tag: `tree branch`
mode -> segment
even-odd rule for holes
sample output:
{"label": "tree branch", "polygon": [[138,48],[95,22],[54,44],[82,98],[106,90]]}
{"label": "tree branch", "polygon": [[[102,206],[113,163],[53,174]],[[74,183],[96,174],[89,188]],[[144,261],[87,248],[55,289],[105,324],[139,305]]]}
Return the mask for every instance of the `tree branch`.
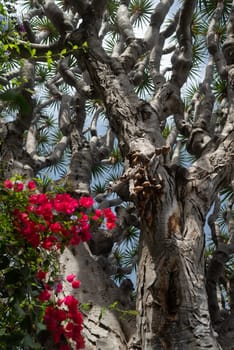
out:
{"label": "tree branch", "polygon": [[221,1],[217,1],[217,5],[216,10],[215,10],[211,20],[208,28],[206,40],[207,40],[207,47],[209,52],[214,58],[215,63],[218,71],[220,75],[222,78],[226,78],[225,60],[222,52],[219,47],[218,37],[216,33],[217,27],[218,27],[218,23],[222,15],[224,4],[222,0]]}
{"label": "tree branch", "polygon": [[191,29],[193,14],[196,2],[195,0],[185,0],[182,7],[176,35],[178,40],[179,46],[172,57],[171,61],[172,63],[172,76],[171,81],[179,87],[182,87],[187,79],[190,70],[192,65],[192,40]]}

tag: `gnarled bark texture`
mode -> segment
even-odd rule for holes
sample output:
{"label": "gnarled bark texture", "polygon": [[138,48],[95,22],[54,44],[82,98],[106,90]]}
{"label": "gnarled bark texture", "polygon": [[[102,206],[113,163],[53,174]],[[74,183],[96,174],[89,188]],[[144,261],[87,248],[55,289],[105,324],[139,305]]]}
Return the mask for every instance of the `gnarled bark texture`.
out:
{"label": "gnarled bark texture", "polygon": [[[24,61],[18,74],[23,79],[18,92],[23,102],[15,119],[10,122],[1,120],[1,177],[6,178],[16,173],[29,177],[35,176],[39,171],[58,162],[67,147],[72,151],[68,173],[61,181],[64,186],[76,196],[90,193],[92,170],[100,163],[104,164],[114,162],[111,153],[115,138],[118,142],[124,165],[123,175],[111,184],[107,192],[96,198],[102,208],[117,205],[123,202],[131,202],[131,216],[125,207],[121,207],[117,228],[101,242],[96,232],[92,242],[77,249],[65,251],[61,259],[61,272],[78,274],[83,286],[77,293],[80,301],[90,306],[84,311],[84,332],[87,349],[154,350],[233,349],[234,329],[233,317],[234,291],[233,275],[226,278],[229,294],[228,309],[221,305],[218,299],[218,286],[222,280],[226,263],[234,252],[233,229],[233,196],[229,207],[228,226],[228,238],[223,240],[215,224],[217,217],[214,203],[218,204],[219,192],[228,186],[233,186],[234,157],[234,40],[234,3],[227,8],[227,36],[224,42],[220,42],[216,31],[224,10],[225,1],[218,0],[209,19],[210,23],[205,36],[208,59],[204,72],[204,76],[188,107],[180,94],[193,66],[194,28],[194,14],[198,5],[195,0],[185,0],[177,4],[175,15],[170,23],[162,27],[174,2],[170,0],[162,0],[153,5],[149,25],[143,38],[137,38],[133,29],[134,22],[141,14],[136,8],[131,14],[129,1],[117,1],[114,25],[111,21],[111,1],[83,1],[65,0],[61,9],[54,0],[34,2],[35,8],[25,16],[25,36],[16,39],[19,50],[12,47],[8,54],[10,58],[18,58],[18,50]],[[132,220],[141,231],[139,244],[136,293],[136,306],[130,299],[131,288],[119,287],[108,277],[112,274],[110,257],[113,244],[122,240],[125,228]],[[45,111],[55,100],[59,103],[58,124],[62,136],[47,155],[38,154],[38,121]],[[45,82],[51,97],[42,102],[32,99],[36,78],[36,63],[48,60],[49,51],[57,67],[56,74]],[[60,40],[46,45],[43,40],[47,34],[34,33],[29,22],[36,13],[50,20],[57,31]],[[214,253],[205,266],[205,243],[204,226],[212,208],[213,215],[209,222],[214,243]],[[216,105],[212,88],[215,67],[218,76],[226,83],[226,96]],[[152,96],[143,100],[137,94],[135,88],[143,82],[146,70],[152,80]],[[85,138],[86,101],[95,101],[95,110],[90,127],[90,138]],[[111,54],[104,49],[104,37],[116,25],[118,36]],[[195,160],[185,168],[178,162],[182,141]],[[103,112],[108,120],[108,132],[100,137],[97,130],[97,120]],[[121,312],[109,306],[116,301],[124,311],[136,308],[137,315],[121,318]],[[170,66],[163,71],[159,66],[164,54],[172,51]],[[166,137],[163,131],[169,117],[173,117],[174,125]],[[176,37],[176,46],[166,47],[167,41],[174,33]],[[62,81],[71,87],[71,94],[59,89]],[[31,57],[27,45],[37,53]],[[117,194],[118,198],[107,197],[110,192]],[[2,84],[8,80],[7,76],[2,78]],[[76,63],[70,65],[70,58]]]}

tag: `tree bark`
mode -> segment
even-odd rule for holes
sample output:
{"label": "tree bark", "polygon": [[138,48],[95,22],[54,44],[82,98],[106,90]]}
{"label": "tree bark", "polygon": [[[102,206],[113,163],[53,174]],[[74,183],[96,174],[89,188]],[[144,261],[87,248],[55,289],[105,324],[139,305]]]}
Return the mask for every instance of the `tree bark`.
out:
{"label": "tree bark", "polygon": [[[65,0],[65,5],[76,13],[74,24],[66,18],[63,11],[51,0],[47,0],[40,10],[56,27],[61,38],[53,44],[47,45],[33,42],[30,49],[37,49],[38,60],[46,60],[46,52],[52,49],[55,59],[59,58],[56,76],[46,83],[52,98],[60,102],[58,122],[62,137],[50,154],[44,157],[37,154],[37,114],[32,95],[34,84],[34,59],[24,47],[26,42],[18,40],[21,55],[26,59],[20,73],[23,83],[20,91],[27,108],[21,108],[15,122],[3,124],[0,119],[1,146],[1,179],[17,174],[31,178],[41,169],[56,163],[69,144],[72,155],[68,174],[63,180],[66,187],[76,196],[89,194],[93,166],[110,154],[111,141],[98,147],[99,142],[95,128],[91,125],[91,141],[85,139],[83,130],[86,116],[85,105],[87,99],[102,101],[98,108],[105,111],[112,133],[116,136],[124,163],[124,172],[118,182],[112,184],[111,190],[119,195],[118,200],[133,203],[141,231],[137,277],[136,318],[126,313],[135,307],[121,288],[116,286],[106,273],[109,267],[108,257],[95,255],[88,243],[73,249],[67,249],[61,257],[61,273],[65,276],[74,272],[81,281],[81,288],[75,293],[80,301],[84,318],[84,334],[86,342],[86,349],[155,350],[221,349],[230,350],[234,332],[233,326],[234,288],[233,275],[230,281],[230,312],[228,317],[222,319],[217,299],[216,287],[223,268],[233,250],[233,219],[230,226],[231,238],[225,245],[216,242],[216,253],[206,272],[204,263],[205,243],[204,227],[209,210],[217,199],[219,191],[232,182],[234,167],[234,117],[233,22],[233,4],[228,27],[228,36],[221,52],[215,29],[222,15],[224,1],[218,1],[207,34],[207,47],[210,55],[205,77],[187,112],[181,97],[181,88],[187,80],[192,66],[193,44],[191,28],[196,1],[185,0],[173,22],[162,32],[161,25],[174,1],[170,0],[159,1],[152,14],[149,28],[144,39],[136,39],[128,12],[129,1],[121,1],[117,13],[117,24],[120,38],[111,57],[104,51],[99,33],[103,15],[106,11],[108,1],[83,1]],[[214,98],[211,86],[214,62],[220,76],[227,81],[227,95],[228,107],[225,117],[225,124],[220,135],[214,135],[213,119]],[[176,30],[177,43],[172,58],[172,75],[168,82],[160,70],[160,63],[164,42]],[[144,101],[136,95],[134,88],[141,79],[148,60],[154,91],[151,101]],[[197,160],[187,169],[178,165],[177,149],[172,149],[179,132],[186,138],[186,148]],[[162,134],[167,118],[173,114],[177,131],[166,140]],[[59,91],[59,80],[63,81],[76,90],[73,97]],[[71,52],[77,63],[78,78],[68,66]],[[74,292],[67,283],[65,291]],[[214,277],[214,270],[217,265],[220,270]],[[62,48],[68,57],[61,58]],[[117,239],[113,233],[111,245]],[[26,130],[27,136],[25,143],[23,134]],[[10,55],[16,55],[14,47]],[[28,27],[27,35],[32,34]],[[193,122],[187,122],[190,116]]]}

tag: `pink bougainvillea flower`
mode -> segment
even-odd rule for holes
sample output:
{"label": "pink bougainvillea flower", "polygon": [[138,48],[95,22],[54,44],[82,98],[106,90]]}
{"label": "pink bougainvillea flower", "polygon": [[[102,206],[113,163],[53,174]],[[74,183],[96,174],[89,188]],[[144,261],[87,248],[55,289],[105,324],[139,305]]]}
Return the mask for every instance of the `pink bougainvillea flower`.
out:
{"label": "pink bougainvillea flower", "polygon": [[67,276],[66,279],[69,283],[73,282],[74,278],[75,280],[76,275],[75,274],[71,274]]}
{"label": "pink bougainvillea flower", "polygon": [[31,213],[33,213],[35,210],[35,205],[29,204],[26,208],[27,211]]}
{"label": "pink bougainvillea flower", "polygon": [[80,287],[80,281],[78,280],[73,280],[72,282],[72,286],[75,290],[76,289]]}
{"label": "pink bougainvillea flower", "polygon": [[4,183],[4,187],[10,189],[12,189],[14,187],[14,183],[10,180],[5,180]]}

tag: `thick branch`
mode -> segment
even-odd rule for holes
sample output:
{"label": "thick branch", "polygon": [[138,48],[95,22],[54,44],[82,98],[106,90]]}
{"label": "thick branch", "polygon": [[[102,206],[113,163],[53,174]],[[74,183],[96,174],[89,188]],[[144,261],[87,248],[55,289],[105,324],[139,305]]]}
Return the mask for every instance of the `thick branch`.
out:
{"label": "thick branch", "polygon": [[209,52],[214,58],[215,63],[218,71],[221,77],[225,78],[226,74],[225,67],[225,62],[223,54],[219,47],[218,38],[217,34],[216,34],[218,23],[222,15],[224,5],[223,1],[219,1],[218,0],[216,9],[211,20],[208,28],[206,40],[207,40],[207,47]]}
{"label": "thick branch", "polygon": [[121,33],[126,41],[127,44],[129,44],[135,37],[133,29],[129,18],[128,7],[129,1],[123,0],[121,2],[121,3],[118,8],[117,13],[117,22],[120,33]]}
{"label": "thick branch", "polygon": [[71,32],[73,30],[73,26],[71,22],[65,16],[62,10],[55,4],[54,0],[45,0],[45,4],[44,7],[46,16],[49,18],[56,28],[62,37],[64,37],[65,36],[67,32]]}
{"label": "thick branch", "polygon": [[192,41],[191,28],[194,10],[196,2],[195,0],[185,0],[182,7],[176,35],[178,40],[179,46],[172,57],[172,82],[180,87],[184,84],[187,79],[190,70],[192,65]]}

